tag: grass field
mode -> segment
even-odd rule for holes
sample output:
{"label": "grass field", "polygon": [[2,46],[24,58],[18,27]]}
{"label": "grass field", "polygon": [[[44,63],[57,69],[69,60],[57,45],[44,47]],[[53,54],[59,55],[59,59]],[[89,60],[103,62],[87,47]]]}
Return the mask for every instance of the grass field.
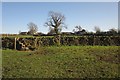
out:
{"label": "grass field", "polygon": [[23,51],[7,50],[3,50],[2,53],[3,74],[3,78],[86,78],[84,77],[93,78],[116,78],[120,77],[120,74],[118,74],[118,69],[120,65],[118,57],[119,52],[118,52],[119,50],[117,46],[63,46],[59,47],[54,46],[50,47],[46,47],[34,52],[27,51]]}

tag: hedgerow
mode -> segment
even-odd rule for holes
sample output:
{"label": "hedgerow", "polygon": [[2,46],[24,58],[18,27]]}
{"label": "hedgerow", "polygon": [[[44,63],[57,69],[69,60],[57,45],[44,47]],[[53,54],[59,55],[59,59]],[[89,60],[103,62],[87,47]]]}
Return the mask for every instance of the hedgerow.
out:
{"label": "hedgerow", "polygon": [[[26,38],[28,37],[20,38],[16,38],[16,48],[19,50],[22,46],[23,48],[24,46],[23,51],[25,47],[26,50],[26,47],[31,48],[29,47],[36,48],[42,46],[48,46],[59,45],[57,44],[66,46],[68,45],[70,46],[74,45],[79,46],[91,45],[90,46],[96,45],[101,46],[120,46],[120,36],[61,36],[60,39],[60,43],[57,43],[56,38],[57,37],[32,37]],[[15,43],[15,38],[11,37],[13,38],[7,37],[3,37],[2,40],[2,48],[5,48],[14,49]]]}

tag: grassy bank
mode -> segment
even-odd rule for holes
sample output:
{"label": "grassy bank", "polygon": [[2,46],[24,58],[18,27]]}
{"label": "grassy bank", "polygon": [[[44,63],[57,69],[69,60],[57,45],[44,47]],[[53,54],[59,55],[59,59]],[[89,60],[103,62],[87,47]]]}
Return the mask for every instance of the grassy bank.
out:
{"label": "grassy bank", "polygon": [[118,68],[120,64],[119,61],[118,56],[119,50],[117,46],[65,46],[59,47],[53,46],[51,47],[46,47],[41,50],[34,52],[17,51],[13,50],[3,50],[2,52],[3,70],[3,77],[6,78],[52,78],[50,77],[55,78],[83,78],[87,77],[92,78],[115,78],[120,77],[120,76],[118,73]]}

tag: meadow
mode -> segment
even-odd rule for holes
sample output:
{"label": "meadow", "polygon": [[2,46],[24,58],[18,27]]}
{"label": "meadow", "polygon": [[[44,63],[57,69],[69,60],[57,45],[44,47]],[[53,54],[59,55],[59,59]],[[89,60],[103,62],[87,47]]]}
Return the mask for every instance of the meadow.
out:
{"label": "meadow", "polygon": [[60,47],[54,46],[45,46],[47,47],[42,47],[40,48],[36,51],[21,51],[6,49],[7,50],[2,50],[2,68],[3,72],[2,74],[3,78],[119,78],[120,76],[118,67],[119,69],[120,65],[118,57],[119,59],[119,46],[58,46]]}

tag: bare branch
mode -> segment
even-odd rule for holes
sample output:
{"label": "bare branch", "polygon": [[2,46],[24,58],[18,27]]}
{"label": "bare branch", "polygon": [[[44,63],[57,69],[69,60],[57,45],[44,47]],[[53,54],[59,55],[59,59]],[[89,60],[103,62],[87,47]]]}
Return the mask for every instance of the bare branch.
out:
{"label": "bare branch", "polygon": [[49,14],[49,18],[47,22],[44,24],[49,27],[53,27],[53,28],[57,35],[59,30],[60,32],[62,29],[62,27],[68,28],[65,26],[64,20],[65,22],[65,18],[64,15],[61,14],[61,13],[50,11]]}
{"label": "bare branch", "polygon": [[28,30],[29,34],[35,34],[38,30],[38,29],[37,25],[32,22],[28,23],[30,24],[26,24],[28,25],[29,32]]}

